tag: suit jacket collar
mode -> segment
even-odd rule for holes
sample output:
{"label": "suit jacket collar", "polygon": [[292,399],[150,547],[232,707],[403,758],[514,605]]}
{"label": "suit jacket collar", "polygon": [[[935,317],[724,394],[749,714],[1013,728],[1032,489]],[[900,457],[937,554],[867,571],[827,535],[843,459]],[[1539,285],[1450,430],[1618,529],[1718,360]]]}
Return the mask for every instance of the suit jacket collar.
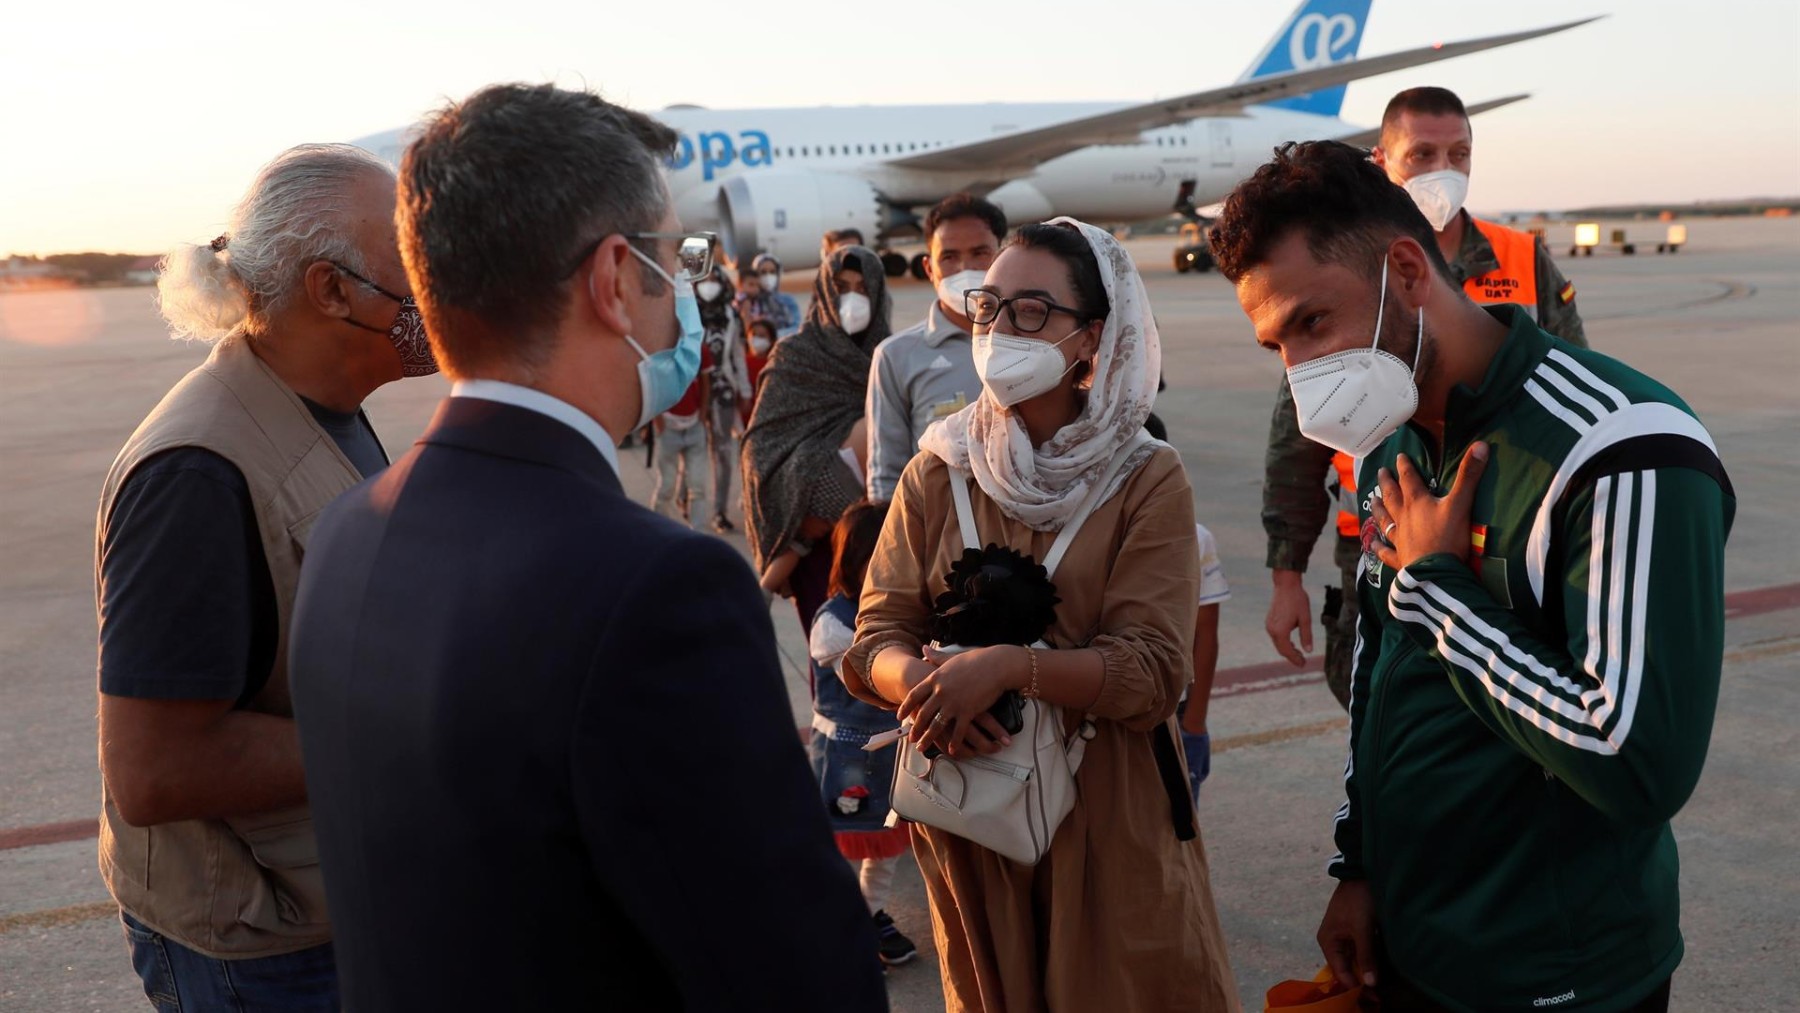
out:
{"label": "suit jacket collar", "polygon": [[619,478],[590,439],[564,423],[539,412],[505,403],[471,397],[448,397],[443,400],[417,444],[451,446],[485,454],[554,467],[589,478],[616,493],[624,494]]}

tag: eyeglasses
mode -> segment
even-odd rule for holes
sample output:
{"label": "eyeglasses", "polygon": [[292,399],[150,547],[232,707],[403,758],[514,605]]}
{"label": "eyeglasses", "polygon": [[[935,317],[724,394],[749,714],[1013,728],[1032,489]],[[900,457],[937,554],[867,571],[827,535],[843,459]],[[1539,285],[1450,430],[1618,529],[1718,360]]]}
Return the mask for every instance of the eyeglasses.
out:
{"label": "eyeglasses", "polygon": [[346,275],[389,299],[404,305],[414,301],[410,296],[404,297],[389,291],[377,283],[365,277],[336,260],[328,260],[333,266]]}
{"label": "eyeglasses", "polygon": [[[684,232],[642,231],[617,233],[628,240],[679,240],[676,254],[677,266],[677,279],[692,283],[710,274],[712,266],[712,251],[718,240],[717,233],[703,231]],[[565,276],[573,274],[592,254],[611,234],[598,238],[584,248]]]}
{"label": "eyeglasses", "polygon": [[1019,333],[1030,334],[1043,330],[1052,312],[1063,312],[1084,323],[1093,319],[1083,311],[1061,305],[1043,297],[1031,295],[1002,298],[997,293],[984,289],[971,289],[964,294],[965,314],[973,324],[985,326],[995,322],[1003,310],[1007,311],[1010,320]]}

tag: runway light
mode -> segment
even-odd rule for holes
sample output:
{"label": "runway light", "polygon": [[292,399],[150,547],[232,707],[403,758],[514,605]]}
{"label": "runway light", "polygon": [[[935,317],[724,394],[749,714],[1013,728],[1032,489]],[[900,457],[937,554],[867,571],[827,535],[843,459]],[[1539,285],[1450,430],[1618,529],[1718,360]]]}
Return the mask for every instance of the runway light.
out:
{"label": "runway light", "polygon": [[1598,247],[1600,237],[1600,224],[1595,222],[1577,224],[1575,232],[1575,245],[1579,247]]}

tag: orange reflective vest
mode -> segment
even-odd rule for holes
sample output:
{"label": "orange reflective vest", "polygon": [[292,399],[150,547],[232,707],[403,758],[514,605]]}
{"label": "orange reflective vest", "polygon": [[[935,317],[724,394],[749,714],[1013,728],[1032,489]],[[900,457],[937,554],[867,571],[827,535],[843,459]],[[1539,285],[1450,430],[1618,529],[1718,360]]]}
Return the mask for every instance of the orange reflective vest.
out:
{"label": "orange reflective vest", "polygon": [[1338,478],[1337,501],[1337,529],[1341,537],[1360,537],[1360,525],[1356,502],[1354,463],[1350,456],[1338,451],[1333,457],[1333,464]]}
{"label": "orange reflective vest", "polygon": [[1536,271],[1536,243],[1533,235],[1469,216],[1470,220],[1493,247],[1499,266],[1483,275],[1469,278],[1464,283],[1465,294],[1475,303],[1485,305],[1510,303],[1520,305],[1535,322],[1538,318],[1538,297]]}
{"label": "orange reflective vest", "polygon": [[[1498,266],[1486,274],[1468,278],[1464,284],[1465,294],[1477,304],[1518,304],[1536,322],[1539,316],[1536,270],[1536,241],[1531,234],[1479,219],[1470,214],[1469,219],[1493,248]],[[1337,530],[1342,537],[1360,537],[1360,525],[1356,505],[1354,460],[1340,452],[1334,455],[1333,462],[1338,478],[1337,505]]]}

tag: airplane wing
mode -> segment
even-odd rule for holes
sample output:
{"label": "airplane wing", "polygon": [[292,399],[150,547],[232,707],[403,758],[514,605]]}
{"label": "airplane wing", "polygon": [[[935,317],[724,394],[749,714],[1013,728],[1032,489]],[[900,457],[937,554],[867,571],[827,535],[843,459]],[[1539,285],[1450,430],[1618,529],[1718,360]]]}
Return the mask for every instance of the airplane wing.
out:
{"label": "airplane wing", "polygon": [[1240,115],[1245,107],[1311,92],[1323,88],[1508,45],[1568,30],[1600,19],[1593,17],[1544,28],[1420,48],[1253,79],[1222,87],[1123,108],[1091,116],[889,160],[885,164],[908,169],[963,171],[1006,168],[1017,172],[1079,149],[1093,145],[1137,143],[1142,131],[1179,124],[1195,118]]}
{"label": "airplane wing", "polygon": [[[1374,147],[1379,142],[1381,129],[1378,125],[1372,128],[1341,136],[1333,139],[1346,144],[1366,149]],[[1470,117],[1530,98],[1529,93],[1522,93],[1465,106],[1465,111]]]}

